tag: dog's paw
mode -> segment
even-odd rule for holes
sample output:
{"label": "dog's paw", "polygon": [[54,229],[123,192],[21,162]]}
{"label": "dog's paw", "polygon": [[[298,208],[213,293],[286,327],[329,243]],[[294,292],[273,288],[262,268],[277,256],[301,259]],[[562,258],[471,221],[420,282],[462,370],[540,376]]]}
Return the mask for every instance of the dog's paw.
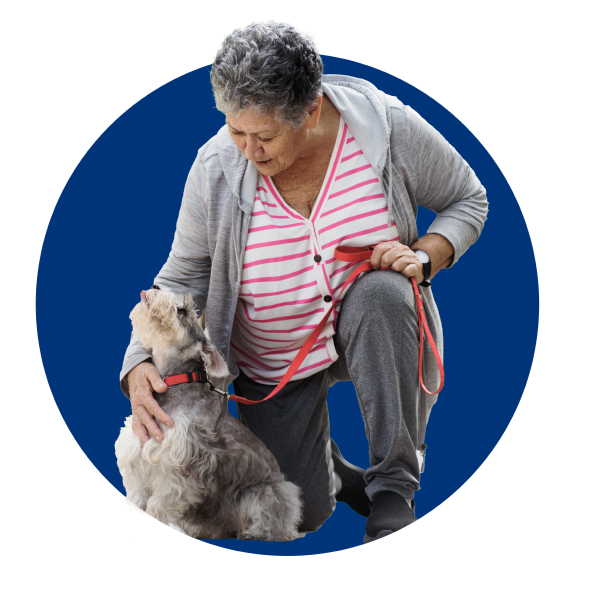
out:
{"label": "dog's paw", "polygon": [[306,533],[307,532],[298,533],[300,532],[293,532],[295,533],[290,533],[277,538],[273,541],[278,541],[285,542],[292,541],[305,537]]}

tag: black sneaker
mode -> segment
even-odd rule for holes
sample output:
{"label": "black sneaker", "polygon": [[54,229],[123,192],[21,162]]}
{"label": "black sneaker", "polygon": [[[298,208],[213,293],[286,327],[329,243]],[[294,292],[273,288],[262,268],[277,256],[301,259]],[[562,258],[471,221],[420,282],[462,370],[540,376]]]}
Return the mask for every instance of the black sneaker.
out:
{"label": "black sneaker", "polygon": [[338,447],[331,438],[332,459],[334,464],[334,470],[339,476],[342,482],[342,488],[336,496],[336,501],[344,502],[353,510],[364,517],[368,517],[370,513],[370,503],[365,491],[366,483],[364,480],[364,470],[347,462],[342,456]]}
{"label": "black sneaker", "polygon": [[362,542],[367,543],[382,538],[411,524],[416,521],[414,500],[411,501],[411,506],[409,506],[406,500],[400,495],[390,491],[383,491],[375,495],[371,507],[371,511],[366,526],[366,534]]}

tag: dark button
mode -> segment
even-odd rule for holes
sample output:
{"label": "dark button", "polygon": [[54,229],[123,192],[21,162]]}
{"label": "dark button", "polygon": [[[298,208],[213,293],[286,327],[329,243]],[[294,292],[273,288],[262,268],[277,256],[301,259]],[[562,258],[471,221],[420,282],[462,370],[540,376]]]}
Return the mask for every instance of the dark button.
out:
{"label": "dark button", "polygon": [[324,298],[324,301],[329,303],[330,302],[332,301],[332,297],[330,295],[326,295]]}
{"label": "dark button", "polygon": [[320,263],[322,259],[322,257],[318,254],[314,256],[314,260],[316,263]]}

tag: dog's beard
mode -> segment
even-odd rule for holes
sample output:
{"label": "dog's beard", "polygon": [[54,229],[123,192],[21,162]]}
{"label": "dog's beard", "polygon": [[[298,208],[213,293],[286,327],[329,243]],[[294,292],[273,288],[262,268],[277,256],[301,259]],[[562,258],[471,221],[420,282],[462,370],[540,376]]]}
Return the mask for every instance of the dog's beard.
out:
{"label": "dog's beard", "polygon": [[183,345],[186,341],[186,331],[180,323],[177,317],[176,304],[168,302],[149,302],[143,299],[134,308],[130,315],[133,326],[133,333],[143,346],[151,353],[163,351],[170,347]]}

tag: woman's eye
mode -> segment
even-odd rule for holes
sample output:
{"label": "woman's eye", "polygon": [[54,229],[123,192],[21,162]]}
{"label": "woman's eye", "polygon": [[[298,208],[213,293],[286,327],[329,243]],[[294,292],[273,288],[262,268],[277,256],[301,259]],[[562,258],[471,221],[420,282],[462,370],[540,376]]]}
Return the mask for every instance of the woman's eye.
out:
{"label": "woman's eye", "polygon": [[272,140],[274,138],[270,138],[264,139],[260,138],[258,139],[262,142],[268,142]]}

